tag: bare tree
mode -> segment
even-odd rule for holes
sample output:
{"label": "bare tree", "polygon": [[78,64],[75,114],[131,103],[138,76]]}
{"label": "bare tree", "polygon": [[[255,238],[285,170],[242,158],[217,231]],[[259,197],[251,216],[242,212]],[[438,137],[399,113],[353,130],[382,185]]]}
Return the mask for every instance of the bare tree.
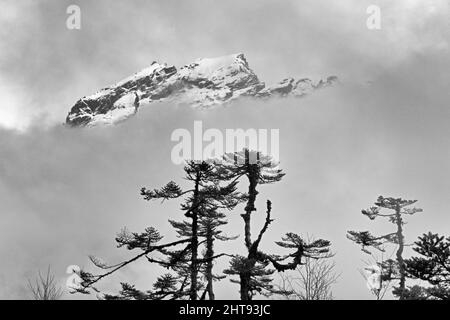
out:
{"label": "bare tree", "polygon": [[45,275],[43,275],[40,270],[37,276],[34,281],[34,283],[28,279],[28,286],[33,296],[34,300],[59,300],[63,293],[62,289],[57,283],[54,276],[51,272],[51,268],[49,266]]}
{"label": "bare tree", "polygon": [[320,259],[306,258],[303,265],[297,267],[294,275],[288,274],[280,274],[281,280],[278,288],[284,297],[291,300],[333,300],[332,287],[337,281],[340,275],[335,272],[335,262],[325,259]]}

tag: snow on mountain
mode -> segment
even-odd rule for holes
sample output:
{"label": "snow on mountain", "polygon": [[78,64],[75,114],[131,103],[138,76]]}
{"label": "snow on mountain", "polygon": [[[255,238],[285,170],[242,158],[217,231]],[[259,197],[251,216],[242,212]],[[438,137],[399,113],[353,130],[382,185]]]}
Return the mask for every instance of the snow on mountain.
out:
{"label": "snow on mountain", "polygon": [[337,76],[330,76],[325,79],[321,79],[313,80],[308,78],[304,78],[297,80],[293,78],[289,78],[285,79],[278,83],[272,86],[266,88],[258,92],[257,95],[259,97],[271,97],[275,95],[282,96],[295,95],[293,96],[301,97],[306,95],[318,89],[333,85],[337,80]]}
{"label": "snow on mountain", "polygon": [[179,104],[184,104],[199,108],[207,108],[224,104],[243,96],[248,96],[256,98],[264,98],[292,96],[301,97],[315,90],[331,85],[337,81],[336,77],[332,76],[325,79],[313,80],[306,78],[300,79],[288,78],[272,86],[266,87],[265,83],[260,81],[255,73],[251,70],[245,57],[241,53],[221,57],[200,59],[177,70],[174,66],[153,62],[150,66],[135,74],[89,96],[84,97],[77,101],[70,111],[66,119],[66,123],[71,126],[90,126],[112,124],[125,120],[137,113],[140,106],[159,101],[169,101]]}

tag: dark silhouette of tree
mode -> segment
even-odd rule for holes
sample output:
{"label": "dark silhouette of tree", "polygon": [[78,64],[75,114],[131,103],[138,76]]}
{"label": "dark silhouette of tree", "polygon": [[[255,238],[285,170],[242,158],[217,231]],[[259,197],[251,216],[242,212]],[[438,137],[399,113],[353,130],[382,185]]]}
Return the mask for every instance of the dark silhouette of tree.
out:
{"label": "dark silhouette of tree", "polygon": [[[381,251],[385,250],[383,246],[390,243],[397,246],[396,255],[396,261],[390,259],[383,262],[381,266],[383,276],[387,282],[394,279],[399,280],[399,286],[394,289],[394,294],[398,295],[401,301],[404,299],[406,273],[403,255],[405,244],[403,229],[405,223],[403,217],[407,215],[412,215],[418,212],[422,212],[422,209],[416,208],[407,208],[418,201],[416,200],[405,200],[400,198],[396,198],[379,196],[374,206],[362,211],[362,214],[372,220],[379,217],[383,218],[387,218],[390,222],[396,226],[396,231],[391,233],[379,236],[374,236],[368,231],[357,232],[355,231],[348,231],[347,238],[354,242],[362,247],[362,251],[370,254],[370,250],[365,248],[374,248]],[[383,211],[387,209],[393,211],[392,213]]]}
{"label": "dark silhouette of tree", "polygon": [[[222,168],[229,173],[229,178],[235,181],[246,179],[248,183],[248,192],[241,198],[247,201],[242,216],[244,224],[245,244],[247,251],[247,256],[237,256],[232,259],[229,268],[224,270],[224,274],[239,276],[239,280],[231,280],[240,285],[240,300],[251,300],[256,293],[267,295],[278,292],[272,284],[271,275],[276,271],[280,272],[295,268],[303,263],[302,257],[310,257],[316,259],[326,256],[329,252],[330,241],[320,239],[308,244],[299,236],[293,233],[288,233],[276,244],[283,248],[293,250],[293,252],[282,256],[267,254],[261,251],[259,247],[262,239],[269,226],[274,221],[271,217],[272,207],[271,201],[267,200],[266,220],[256,239],[252,242],[251,233],[251,216],[256,210],[255,204],[258,193],[257,186],[265,184],[269,184],[281,181],[282,177],[285,175],[271,157],[244,148],[243,151],[227,154],[223,157]],[[275,270],[269,268],[270,264]]]}
{"label": "dark silhouette of tree", "polygon": [[[189,161],[184,170],[186,174],[185,179],[193,183],[193,189],[181,192],[181,188],[173,182],[169,183],[166,187],[160,190],[149,191],[144,188],[141,192],[146,200],[178,198],[183,195],[187,196],[181,207],[184,214],[191,221],[178,224],[172,222],[172,225],[176,228],[179,235],[186,235],[191,237],[190,249],[183,254],[190,253],[190,300],[198,300],[198,291],[201,287],[198,286],[198,274],[201,267],[202,263],[212,262],[217,256],[210,255],[213,243],[212,239],[214,231],[223,224],[223,220],[216,225],[209,223],[211,228],[209,238],[209,250],[206,251],[210,256],[199,260],[199,250],[200,222],[207,223],[207,214],[210,219],[214,219],[214,211],[216,220],[219,214],[216,212],[219,208],[230,210],[236,206],[239,200],[239,194],[236,190],[236,182],[227,183],[224,187],[220,183],[228,179],[228,173],[222,169],[218,169],[212,162],[204,162]],[[212,292],[211,273],[209,276],[209,286],[210,298],[214,297]],[[204,231],[203,236],[207,235]]]}
{"label": "dark silhouette of tree", "polygon": [[[128,251],[139,251],[141,252],[129,259],[113,265],[109,265],[97,257],[91,256],[89,258],[94,265],[105,272],[97,275],[81,270],[79,275],[82,281],[79,288],[75,288],[76,292],[87,294],[90,293],[90,289],[98,293],[101,293],[95,286],[99,281],[111,275],[132,263],[141,259],[146,259],[150,262],[155,262],[165,267],[169,266],[168,262],[161,260],[157,260],[153,256],[157,254],[165,254],[169,248],[181,245],[189,245],[191,238],[185,238],[169,243],[159,244],[163,237],[154,227],[147,227],[143,233],[139,233],[131,232],[124,228],[116,235],[117,248],[125,247]],[[105,294],[103,298],[109,300],[126,300],[130,299],[143,300],[161,300],[166,298],[175,299],[182,297],[186,292],[183,280],[167,273],[157,278],[151,290],[141,291],[135,288],[135,286],[127,283],[121,283],[122,290],[116,295]]]}
{"label": "dark silhouette of tree", "polygon": [[[275,292],[271,276],[275,271],[282,272],[304,264],[304,258],[318,259],[330,256],[329,251],[330,241],[320,239],[310,242],[305,241],[297,234],[287,233],[277,245],[290,251],[283,255],[267,254],[259,249],[263,237],[272,221],[272,203],[267,199],[266,221],[254,241],[251,237],[251,215],[256,211],[257,185],[279,182],[284,175],[270,157],[246,149],[241,152],[225,155],[223,162],[202,162],[188,161],[184,169],[186,179],[191,185],[190,189],[184,190],[177,184],[173,180],[160,189],[141,188],[141,194],[146,201],[182,199],[181,209],[186,219],[180,221],[168,220],[176,232],[179,240],[167,243],[161,243],[162,237],[156,229],[149,227],[142,233],[132,233],[125,229],[115,237],[119,247],[140,252],[132,258],[114,265],[109,265],[97,258],[89,257],[96,267],[106,270],[103,274],[96,275],[80,270],[82,282],[78,292],[89,293],[90,289],[100,292],[95,286],[99,281],[141,258],[159,265],[172,271],[157,278],[151,290],[143,291],[128,283],[121,283],[122,289],[118,295],[104,295],[104,299],[191,299],[214,299],[213,282],[224,277],[213,273],[214,260],[225,255],[231,257],[230,269],[224,270],[224,274],[239,276],[239,280],[231,280],[240,284],[241,300],[251,300],[255,293],[270,295]],[[215,242],[235,239],[222,234],[221,227],[227,222],[225,212],[233,209],[240,203],[246,203],[242,217],[244,222],[245,244],[247,251],[247,256],[240,256],[224,253],[215,254]],[[242,179],[249,183],[247,193],[237,192],[237,185]]]}
{"label": "dark silhouette of tree", "polygon": [[419,256],[410,258],[405,260],[406,272],[408,277],[415,279],[419,279],[427,282],[431,286],[425,287],[417,285],[407,289],[405,293],[407,299],[429,299],[450,300],[450,237],[439,236],[430,232],[427,234],[423,234],[415,244],[413,250],[419,254]]}
{"label": "dark silhouette of tree", "polygon": [[214,255],[214,244],[216,240],[223,241],[235,240],[238,236],[230,237],[224,235],[220,227],[228,223],[225,219],[226,215],[223,213],[218,211],[218,209],[213,207],[203,211],[200,220],[200,236],[205,238],[205,248],[203,257],[205,262],[202,271],[206,280],[206,288],[202,296],[201,300],[205,300],[205,295],[208,294],[209,300],[215,300],[215,297],[213,289],[213,285],[214,281],[223,279],[225,276],[216,275],[213,273]]}
{"label": "dark silhouette of tree", "polygon": [[[203,259],[198,258],[199,266],[199,270],[204,276],[206,283],[205,289],[200,297],[200,300],[204,300],[208,294],[209,300],[215,300],[213,285],[214,281],[219,280],[224,278],[224,276],[215,275],[213,272],[214,259],[229,254],[223,254],[215,255],[214,248],[215,241],[226,241],[235,239],[238,237],[229,237],[225,236],[220,228],[227,223],[225,214],[219,211],[218,206],[206,206],[200,205],[199,210],[198,231],[197,235],[199,239],[203,239],[204,246]],[[169,220],[171,224],[177,232],[180,237],[191,237],[192,233],[192,223],[188,221],[176,222],[178,221]],[[177,268],[178,272],[184,273],[189,272],[189,268],[187,266],[190,260],[189,251],[183,253],[183,261],[179,260]],[[201,285],[197,291],[203,288]]]}
{"label": "dark silhouette of tree", "polygon": [[33,282],[28,279],[28,287],[32,295],[34,300],[58,300],[62,297],[63,292],[62,288],[56,283],[54,275],[51,272],[51,268],[49,266],[45,275],[42,274],[39,270],[38,275]]}
{"label": "dark silhouette of tree", "polygon": [[[226,182],[228,178],[226,171],[216,167],[213,163],[189,161],[184,168],[186,180],[192,184],[192,189],[184,190],[172,180],[162,188],[150,190],[142,187],[141,194],[145,200],[166,200],[182,198],[181,209],[187,219],[180,222],[169,220],[180,240],[164,244],[159,244],[163,237],[152,227],[147,228],[144,233],[131,233],[124,228],[117,236],[116,241],[119,247],[125,247],[129,250],[140,250],[141,252],[133,258],[115,265],[107,265],[97,258],[90,257],[92,262],[98,267],[108,271],[100,275],[95,275],[85,272],[80,273],[83,280],[81,291],[86,293],[89,288],[96,290],[94,284],[131,263],[141,258],[145,258],[149,262],[158,264],[172,271],[176,274],[167,273],[159,277],[153,285],[153,289],[144,292],[127,283],[121,283],[122,289],[118,295],[105,295],[104,299],[178,299],[186,297],[196,301],[199,297],[198,293],[204,286],[199,279],[199,271],[205,275],[207,284],[202,299],[208,292],[210,300],[214,298],[212,281],[221,277],[213,275],[213,261],[226,253],[214,255],[214,241],[232,239],[221,234],[220,227],[226,223],[225,216],[220,210],[232,210],[240,200],[240,194],[236,190],[236,182]],[[202,245],[206,246],[205,255],[201,257],[198,250]]]}

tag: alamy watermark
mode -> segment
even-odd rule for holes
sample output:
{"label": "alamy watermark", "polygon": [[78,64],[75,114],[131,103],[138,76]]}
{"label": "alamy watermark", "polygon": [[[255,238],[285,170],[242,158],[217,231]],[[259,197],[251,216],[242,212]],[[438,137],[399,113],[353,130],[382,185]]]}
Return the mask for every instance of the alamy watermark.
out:
{"label": "alamy watermark", "polygon": [[[178,143],[172,148],[171,155],[171,159],[174,164],[178,165],[190,160],[199,161],[213,160],[214,161],[221,161],[223,154],[238,152],[247,149],[259,152],[264,155],[271,156],[274,162],[279,162],[280,158],[279,134],[279,129],[257,129],[253,128],[245,129],[240,128],[236,129],[226,129],[223,131],[216,128],[210,128],[203,130],[203,121],[194,121],[193,134],[187,129],[183,128],[179,128],[173,131],[171,135],[171,141]],[[257,159],[251,158],[250,162],[254,161],[256,163]]]}
{"label": "alamy watermark", "polygon": [[366,21],[366,25],[369,30],[380,30],[381,28],[381,10],[379,6],[375,5],[371,5],[367,7],[366,13],[369,15]]}
{"label": "alamy watermark", "polygon": [[[70,30],[81,30],[81,9],[79,5],[72,4],[67,7],[66,12],[68,16],[66,19],[66,27]],[[372,4],[367,7],[366,12],[368,15],[366,22],[366,27],[370,30],[381,30],[381,8],[377,5]]]}
{"label": "alamy watermark", "polygon": [[70,30],[80,30],[81,28],[81,10],[79,6],[77,5],[71,5],[67,7],[66,12],[69,16],[67,18],[66,23],[66,27]]}

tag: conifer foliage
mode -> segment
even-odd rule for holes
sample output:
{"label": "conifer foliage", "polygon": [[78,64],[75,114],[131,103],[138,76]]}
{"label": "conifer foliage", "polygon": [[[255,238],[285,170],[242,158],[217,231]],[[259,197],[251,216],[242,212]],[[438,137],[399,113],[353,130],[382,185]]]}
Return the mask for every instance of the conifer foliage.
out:
{"label": "conifer foliage", "polygon": [[[244,197],[246,201],[244,212],[241,216],[244,224],[244,241],[247,251],[247,256],[237,256],[233,258],[228,269],[223,272],[227,274],[239,276],[239,280],[231,280],[240,285],[240,294],[241,300],[251,300],[256,293],[265,295],[269,295],[277,292],[272,283],[271,275],[276,271],[280,272],[291,269],[303,264],[302,258],[309,257],[317,259],[328,257],[330,242],[321,239],[308,244],[298,235],[293,233],[288,233],[276,244],[281,247],[293,251],[283,256],[263,253],[260,249],[260,243],[270,224],[274,221],[271,216],[272,210],[272,203],[268,199],[266,205],[266,221],[253,242],[251,235],[251,216],[257,210],[255,204],[258,193],[257,186],[279,182],[285,174],[278,167],[278,163],[274,162],[271,157],[244,149],[243,151],[225,155],[222,166],[228,171],[234,182],[244,178],[248,184],[248,191]],[[275,269],[270,269],[269,265]]]}
{"label": "conifer foliage", "polygon": [[[98,267],[108,271],[99,275],[82,272],[83,283],[80,292],[87,293],[89,288],[98,291],[94,286],[98,281],[106,277],[137,260],[143,258],[149,262],[158,264],[172,271],[157,278],[152,289],[144,292],[127,283],[121,283],[122,289],[118,295],[104,295],[105,299],[177,299],[188,298],[196,301],[199,297],[199,292],[203,289],[202,299],[209,293],[209,299],[214,299],[212,282],[221,278],[213,274],[213,260],[227,254],[214,254],[214,241],[219,240],[223,241],[233,239],[222,235],[220,227],[226,224],[225,215],[221,210],[232,210],[239,202],[240,195],[236,190],[236,182],[227,182],[224,171],[217,168],[212,163],[189,161],[185,167],[185,178],[193,187],[184,191],[177,183],[171,181],[161,188],[150,190],[146,188],[141,188],[141,194],[145,200],[168,200],[182,198],[181,210],[186,220],[178,221],[168,220],[180,239],[171,243],[160,244],[163,237],[154,227],[147,227],[143,233],[134,233],[124,229],[117,235],[116,240],[118,247],[124,247],[129,250],[137,250],[141,252],[131,259],[112,266],[103,263],[100,259],[91,257],[91,261]],[[199,273],[203,273],[206,280],[206,286],[200,280]],[[201,258],[199,249],[205,245],[205,253]]]}
{"label": "conifer foliage", "polygon": [[450,300],[450,237],[445,237],[430,232],[421,236],[415,243],[414,251],[420,255],[405,260],[406,270],[407,276],[414,279],[419,279],[429,283],[426,287],[417,285],[407,289],[405,293],[408,299],[427,299]]}
{"label": "conifer foliage", "polygon": [[[272,221],[272,204],[270,200],[266,200],[266,216],[264,224],[253,240],[251,232],[251,216],[257,211],[256,202],[259,186],[279,182],[285,174],[270,157],[245,149],[243,151],[225,155],[222,161],[188,161],[184,168],[185,178],[190,188],[184,189],[172,180],[160,189],[141,188],[141,195],[145,201],[161,200],[162,202],[179,199],[181,203],[182,220],[168,220],[179,240],[163,243],[163,236],[153,227],[148,227],[141,233],[133,232],[123,229],[116,237],[117,246],[137,253],[134,257],[114,265],[110,265],[95,257],[90,257],[95,266],[104,271],[97,275],[84,271],[79,272],[83,282],[77,292],[87,293],[94,291],[100,293],[95,284],[130,264],[141,259],[166,268],[168,271],[157,278],[151,289],[143,291],[128,283],[121,283],[121,291],[116,295],[104,294],[101,298],[110,299],[159,300],[166,299],[215,300],[214,282],[222,279],[229,275],[239,277],[231,280],[240,285],[240,296],[242,300],[251,300],[255,294],[269,295],[276,292],[272,283],[272,273],[292,270],[304,264],[306,258],[318,259],[330,256],[329,251],[330,241],[319,239],[309,243],[294,233],[288,233],[276,244],[289,252],[282,255],[268,254],[260,250],[260,244]],[[244,226],[244,240],[246,255],[242,256],[227,252],[216,253],[216,242],[232,240],[238,238],[226,236],[221,228],[227,224],[227,212],[235,209],[240,203],[245,206],[241,215]],[[230,267],[221,274],[214,272],[215,261],[222,257],[230,257]],[[247,191],[238,190],[238,183],[243,183]]]}
{"label": "conifer foliage", "polygon": [[394,232],[378,236],[374,236],[368,231],[348,231],[347,238],[354,242],[362,247],[362,251],[371,254],[370,247],[384,252],[385,244],[393,244],[397,246],[395,260],[390,259],[385,261],[380,262],[381,274],[380,281],[384,281],[399,280],[399,286],[394,290],[394,294],[398,296],[401,300],[405,299],[406,282],[406,268],[403,254],[406,243],[405,243],[403,227],[405,224],[404,217],[418,212],[422,212],[421,208],[409,207],[418,201],[416,200],[405,200],[400,198],[396,198],[379,196],[374,206],[361,211],[363,215],[367,217],[371,220],[378,218],[385,218],[397,227]]}

